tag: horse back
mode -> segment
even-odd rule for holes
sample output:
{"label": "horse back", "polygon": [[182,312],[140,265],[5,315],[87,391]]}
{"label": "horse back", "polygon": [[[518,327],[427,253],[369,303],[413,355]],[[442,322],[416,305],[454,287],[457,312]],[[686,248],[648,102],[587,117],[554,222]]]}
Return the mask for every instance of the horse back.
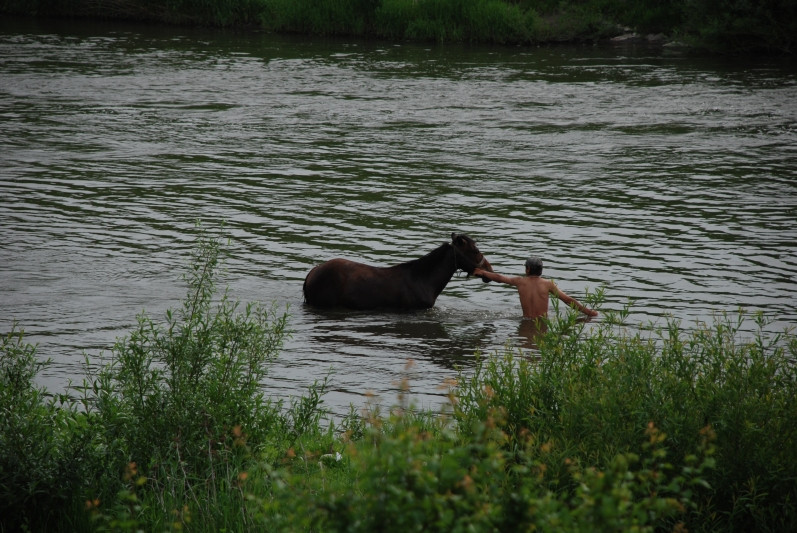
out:
{"label": "horse back", "polygon": [[434,299],[417,290],[408,281],[410,274],[405,269],[396,267],[375,267],[344,259],[332,259],[313,268],[306,277],[303,288],[305,300],[308,304],[319,307],[344,307],[353,309],[394,308],[400,309],[430,307],[434,304]]}

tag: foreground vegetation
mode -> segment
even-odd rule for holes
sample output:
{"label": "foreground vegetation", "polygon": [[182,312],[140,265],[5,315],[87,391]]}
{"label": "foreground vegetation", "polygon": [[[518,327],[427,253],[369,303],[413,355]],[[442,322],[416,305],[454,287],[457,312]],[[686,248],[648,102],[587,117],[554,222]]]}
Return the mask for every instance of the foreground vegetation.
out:
{"label": "foreground vegetation", "polygon": [[399,39],[512,44],[528,44],[557,41],[582,41],[608,38],[631,30],[644,34],[662,33],[696,47],[726,52],[755,51],[791,53],[797,36],[797,0],[589,0],[189,0],[0,0],[0,12],[49,16],[80,16],[158,21],[170,23],[260,27],[270,31]]}
{"label": "foreground vegetation", "polygon": [[159,323],[143,314],[134,330],[115,345],[105,367],[88,372],[79,398],[51,397],[33,383],[43,364],[17,328],[3,336],[0,356],[0,531],[250,531],[506,531],[539,529],[545,531],[792,531],[797,530],[797,342],[791,334],[765,334],[763,317],[755,317],[759,332],[748,340],[739,334],[743,318],[724,318],[687,334],[675,322],[649,331],[626,331],[621,312],[588,327],[569,315],[552,320],[533,357],[511,349],[480,358],[450,386],[450,405],[438,413],[415,412],[403,396],[392,411],[382,414],[375,407],[332,424],[323,411],[324,380],[287,405],[268,398],[259,383],[287,334],[287,314],[254,305],[243,307],[216,291],[221,250],[217,239],[202,238],[186,277],[189,291],[181,307]]}

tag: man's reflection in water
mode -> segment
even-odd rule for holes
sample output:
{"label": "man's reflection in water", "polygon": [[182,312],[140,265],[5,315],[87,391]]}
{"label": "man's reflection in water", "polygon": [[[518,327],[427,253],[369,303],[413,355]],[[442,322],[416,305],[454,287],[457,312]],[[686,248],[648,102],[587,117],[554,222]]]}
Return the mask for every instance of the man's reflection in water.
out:
{"label": "man's reflection in water", "polygon": [[[520,322],[518,326],[517,334],[519,338],[519,347],[536,351],[539,349],[538,343],[540,338],[546,334],[548,330],[548,322],[541,316],[536,318],[523,318]],[[575,319],[575,324],[582,324],[591,321],[591,317],[585,317],[581,316]],[[568,330],[569,326],[562,330],[564,332]]]}
{"label": "man's reflection in water", "polygon": [[538,339],[547,332],[548,328],[547,322],[540,318],[523,318],[519,324],[517,333],[519,338],[520,343],[519,347],[537,351],[538,347]]}

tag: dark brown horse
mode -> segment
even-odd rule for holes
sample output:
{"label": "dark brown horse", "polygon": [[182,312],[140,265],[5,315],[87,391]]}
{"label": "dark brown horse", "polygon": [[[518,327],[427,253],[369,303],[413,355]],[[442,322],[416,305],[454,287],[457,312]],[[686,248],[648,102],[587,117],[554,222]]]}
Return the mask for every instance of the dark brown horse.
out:
{"label": "dark brown horse", "polygon": [[303,286],[305,300],[309,305],[326,308],[339,307],[354,309],[373,309],[380,308],[407,310],[430,308],[457,270],[462,270],[469,274],[478,267],[492,272],[492,267],[477,248],[475,241],[466,235],[452,233],[452,241],[440,246],[423,257],[390,267],[376,267],[343,259],[332,259],[315,267],[308,273]]}

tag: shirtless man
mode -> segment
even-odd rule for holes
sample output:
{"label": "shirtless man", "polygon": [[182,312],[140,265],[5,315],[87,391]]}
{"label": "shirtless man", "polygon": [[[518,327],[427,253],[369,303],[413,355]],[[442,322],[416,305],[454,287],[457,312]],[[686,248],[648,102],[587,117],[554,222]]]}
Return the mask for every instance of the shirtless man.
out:
{"label": "shirtless man", "polygon": [[541,259],[534,257],[526,260],[526,276],[510,277],[495,273],[486,271],[478,268],[474,270],[473,275],[483,277],[498,282],[515,286],[518,290],[524,317],[529,318],[536,318],[548,315],[549,295],[554,295],[567,305],[576,308],[586,315],[591,317],[598,316],[597,312],[586,307],[578,301],[560,290],[553,281],[541,277],[543,266]]}

